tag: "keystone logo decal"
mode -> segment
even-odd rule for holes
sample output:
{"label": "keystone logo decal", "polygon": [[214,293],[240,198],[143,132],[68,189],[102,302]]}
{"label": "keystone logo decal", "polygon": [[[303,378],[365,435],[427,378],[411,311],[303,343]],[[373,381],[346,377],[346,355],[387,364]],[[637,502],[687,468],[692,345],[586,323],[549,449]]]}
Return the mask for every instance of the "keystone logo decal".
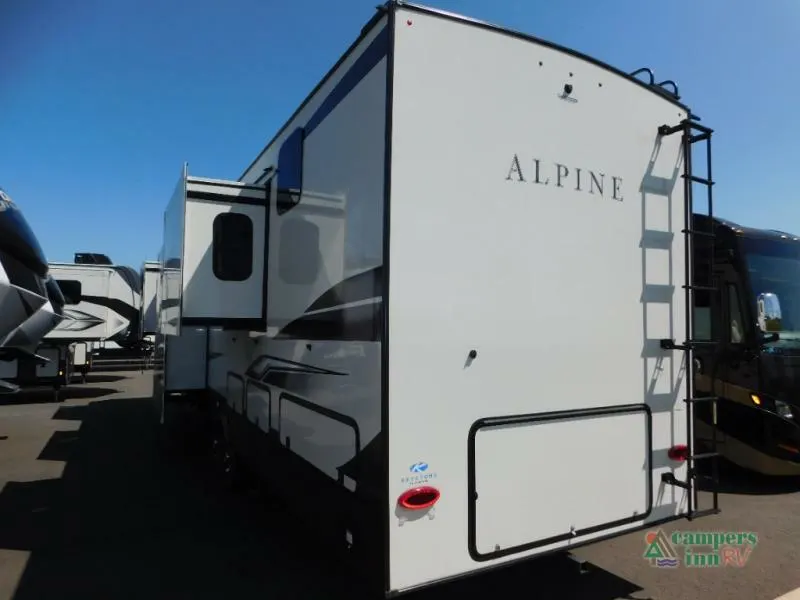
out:
{"label": "keystone logo decal", "polygon": [[[710,532],[676,531],[669,535],[660,529],[646,533],[645,537],[646,547],[643,557],[649,561],[651,566],[663,568],[676,568],[683,562],[684,566],[692,568],[701,567],[744,567],[758,542],[758,535],[753,532]],[[684,546],[680,552],[678,546]]]}
{"label": "keystone logo decal", "polygon": [[421,485],[437,478],[436,472],[429,470],[430,468],[429,464],[423,461],[419,461],[409,466],[408,468],[410,475],[400,477],[400,483],[408,486]]}

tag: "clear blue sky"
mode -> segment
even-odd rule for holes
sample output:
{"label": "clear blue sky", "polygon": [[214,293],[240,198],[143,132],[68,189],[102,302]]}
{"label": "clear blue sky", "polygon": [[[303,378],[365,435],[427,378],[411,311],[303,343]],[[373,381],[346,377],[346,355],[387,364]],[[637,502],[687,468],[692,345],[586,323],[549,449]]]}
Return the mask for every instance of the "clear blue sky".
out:
{"label": "clear blue sky", "polygon": [[[118,263],[139,266],[144,259],[156,257],[160,243],[162,212],[185,160],[194,174],[236,179],[360,31],[379,0],[225,0],[0,0],[0,183],[24,210],[51,261],[71,260],[74,251],[104,252]],[[660,79],[675,79],[686,102],[715,130],[716,213],[750,225],[800,231],[800,206],[795,197],[800,121],[796,107],[799,82],[792,69],[800,55],[800,3],[792,0],[772,0],[762,3],[722,0],[656,2],[640,0],[431,0],[428,4],[518,29],[587,53],[628,71],[648,65]]]}

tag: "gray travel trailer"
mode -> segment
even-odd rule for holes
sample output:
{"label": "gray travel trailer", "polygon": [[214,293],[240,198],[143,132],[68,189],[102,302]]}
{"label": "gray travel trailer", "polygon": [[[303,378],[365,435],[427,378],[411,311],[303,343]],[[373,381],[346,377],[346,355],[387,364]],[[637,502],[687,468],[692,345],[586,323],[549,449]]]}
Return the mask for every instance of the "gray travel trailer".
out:
{"label": "gray travel trailer", "polygon": [[[403,2],[388,2],[361,30],[360,35],[236,182],[195,176],[185,165],[165,212],[159,299],[159,337],[182,341],[202,330],[201,389],[188,396],[213,422],[213,446],[226,470],[256,473],[320,534],[333,541],[386,596],[395,595],[681,519],[695,519],[718,511],[716,492],[709,510],[698,507],[696,463],[715,456],[694,453],[693,406],[711,399],[694,395],[690,369],[694,355],[692,255],[693,183],[712,189],[690,161],[695,143],[708,142],[712,134],[681,100],[673,82],[657,83],[647,69],[627,73],[555,44],[461,16]],[[178,398],[165,393],[163,373],[182,355],[161,354],[164,369],[156,377],[155,403],[167,434]],[[587,459],[601,451],[610,465],[601,478],[587,472]]]}

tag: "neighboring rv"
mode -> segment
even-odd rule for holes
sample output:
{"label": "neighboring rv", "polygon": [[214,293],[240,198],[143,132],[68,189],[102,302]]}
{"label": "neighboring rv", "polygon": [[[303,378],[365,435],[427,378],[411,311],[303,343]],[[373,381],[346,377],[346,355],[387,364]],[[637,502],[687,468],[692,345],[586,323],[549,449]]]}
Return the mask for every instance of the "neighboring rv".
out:
{"label": "neighboring rv", "polygon": [[30,362],[34,367],[53,368],[53,363],[48,357],[35,354],[37,346],[44,335],[62,319],[63,299],[58,288],[48,274],[48,265],[38,240],[18,207],[4,191],[0,189],[0,394],[19,391],[16,372],[17,361]]}
{"label": "neighboring rv", "polygon": [[160,276],[160,263],[157,261],[145,261],[140,272],[140,279],[142,283],[141,331],[140,334],[141,339],[147,339],[152,340],[158,331],[157,296],[158,283]]}
{"label": "neighboring rv", "polygon": [[0,379],[11,385],[16,389],[51,387],[57,396],[60,389],[70,383],[73,371],[74,344],[68,342],[47,343],[46,334],[55,326],[63,320],[64,297],[53,278],[48,274],[45,281],[48,302],[12,333],[7,338],[3,347],[3,360],[0,360]]}
{"label": "neighboring rv", "polygon": [[0,367],[10,380],[24,380],[26,387],[52,385],[57,390],[70,382],[74,373],[80,375],[84,383],[95,362],[96,345],[112,339],[126,347],[134,346],[139,340],[141,288],[137,273],[131,268],[112,264],[108,256],[92,253],[75,253],[75,263],[50,263],[49,271],[61,299],[61,321],[41,339],[42,344],[35,351],[35,356],[52,358],[50,365],[35,367],[28,358]]}
{"label": "neighboring rv", "polygon": [[[165,392],[166,372],[186,354],[163,352],[154,392],[163,425],[171,424],[173,400],[189,398],[216,420],[215,442],[227,470],[242,467],[261,476],[299,512],[342,547],[387,596],[668,522],[718,512],[716,491],[711,510],[699,510],[695,474],[692,420],[696,398],[687,372],[695,347],[690,309],[697,286],[690,281],[694,182],[711,185],[692,171],[691,146],[712,135],[679,100],[675,84],[630,75],[566,48],[463,17],[401,2],[383,5],[345,54],[236,182],[196,177],[185,166],[165,213],[159,297],[159,335],[194,348],[206,367],[196,370],[198,393],[175,397]],[[601,478],[594,458],[599,452],[607,463]]]}
{"label": "neighboring rv", "polygon": [[79,340],[88,342],[113,341],[124,347],[135,344],[139,339],[141,307],[141,284],[138,274],[129,267],[111,264],[110,260],[106,263],[84,263],[85,255],[79,252],[74,263],[50,263],[50,270],[66,298],[65,314],[71,319],[56,327],[47,337],[51,340]]}
{"label": "neighboring rv", "polygon": [[[710,344],[695,353],[695,373],[696,389],[710,396],[719,396],[716,419],[719,436],[719,448],[723,457],[740,466],[766,475],[800,475],[800,318],[800,237],[781,231],[748,228],[729,221],[696,215],[694,229],[715,236],[698,239],[695,244],[695,274],[706,281],[712,278],[719,293],[702,292],[697,295],[695,304],[696,336],[700,339],[719,339],[724,342],[722,349]],[[712,438],[714,421],[709,407],[697,408],[695,430],[699,444]],[[713,249],[713,262],[707,261]],[[709,263],[713,270],[707,273]]]}

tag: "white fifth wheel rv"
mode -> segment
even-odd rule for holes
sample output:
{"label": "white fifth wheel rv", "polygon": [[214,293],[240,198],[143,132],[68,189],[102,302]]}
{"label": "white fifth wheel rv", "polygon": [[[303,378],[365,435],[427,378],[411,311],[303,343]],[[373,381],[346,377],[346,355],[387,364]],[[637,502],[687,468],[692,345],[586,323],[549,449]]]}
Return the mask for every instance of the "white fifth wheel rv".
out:
{"label": "white fifth wheel rv", "polygon": [[[627,73],[555,44],[463,17],[399,1],[381,7],[349,49],[236,182],[194,177],[185,167],[164,217],[159,332],[180,339],[189,330],[207,327],[207,389],[229,465],[242,464],[266,479],[322,531],[328,531],[392,595],[675,520],[709,514],[698,506],[692,422],[692,339],[690,258],[693,181],[709,184],[691,168],[691,148],[712,135],[679,99],[676,85]],[[166,397],[157,395],[164,421]],[[596,468],[600,454],[609,468]]]}
{"label": "white fifth wheel rv", "polygon": [[141,304],[141,284],[138,273],[129,267],[113,264],[107,256],[94,253],[76,253],[74,263],[50,263],[50,270],[65,298],[64,320],[44,337],[43,341],[53,347],[72,346],[70,370],[81,375],[84,381],[95,363],[95,355],[99,353],[99,346],[108,342],[120,344],[125,347],[135,346],[140,338]]}
{"label": "white fifth wheel rv", "polygon": [[109,264],[50,263],[50,271],[66,298],[65,314],[71,319],[59,325],[48,334],[48,339],[56,340],[61,339],[81,340],[89,342],[112,341],[123,344],[130,338],[138,339],[141,310],[141,285],[136,272],[127,267]]}

